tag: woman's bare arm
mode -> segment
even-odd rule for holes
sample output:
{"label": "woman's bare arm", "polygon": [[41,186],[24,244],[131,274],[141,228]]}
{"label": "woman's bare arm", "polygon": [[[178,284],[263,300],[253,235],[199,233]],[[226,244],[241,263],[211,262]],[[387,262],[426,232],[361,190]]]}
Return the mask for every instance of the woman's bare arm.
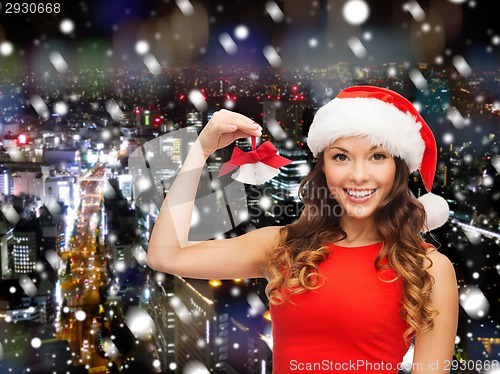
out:
{"label": "woman's bare arm", "polygon": [[413,373],[423,374],[428,373],[438,373],[442,374],[449,373],[449,369],[453,355],[458,321],[458,288],[454,269],[452,264],[448,258],[435,250],[427,255],[433,261],[433,266],[428,270],[435,280],[432,291],[431,298],[432,305],[438,310],[439,315],[435,317],[433,329],[421,335],[416,337],[413,362]]}
{"label": "woman's bare arm", "polygon": [[206,159],[217,149],[224,147],[239,138],[261,135],[261,128],[252,120],[238,113],[223,110],[215,113],[192,147],[181,169],[165,199],[159,213],[149,241],[147,259],[148,266],[156,270],[193,278],[221,279],[236,278],[262,277],[266,252],[279,242],[279,226],[260,229],[236,238],[221,240],[215,240],[192,243],[188,242],[188,238],[196,191]]}

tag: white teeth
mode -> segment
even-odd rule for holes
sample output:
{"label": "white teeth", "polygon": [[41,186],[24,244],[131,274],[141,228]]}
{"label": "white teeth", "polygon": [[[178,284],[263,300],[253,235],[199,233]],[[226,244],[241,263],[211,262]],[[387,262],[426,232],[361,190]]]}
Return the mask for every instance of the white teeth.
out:
{"label": "white teeth", "polygon": [[373,189],[373,190],[358,191],[350,190],[346,190],[347,193],[351,196],[356,198],[360,198],[368,196],[372,194],[377,189]]}

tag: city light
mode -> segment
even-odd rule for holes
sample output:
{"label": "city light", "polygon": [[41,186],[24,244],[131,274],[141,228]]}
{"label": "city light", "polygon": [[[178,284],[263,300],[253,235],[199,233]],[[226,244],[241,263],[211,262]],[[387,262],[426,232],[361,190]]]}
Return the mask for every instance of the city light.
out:
{"label": "city light", "polygon": [[212,287],[218,287],[222,285],[222,282],[219,280],[210,280],[209,283]]}

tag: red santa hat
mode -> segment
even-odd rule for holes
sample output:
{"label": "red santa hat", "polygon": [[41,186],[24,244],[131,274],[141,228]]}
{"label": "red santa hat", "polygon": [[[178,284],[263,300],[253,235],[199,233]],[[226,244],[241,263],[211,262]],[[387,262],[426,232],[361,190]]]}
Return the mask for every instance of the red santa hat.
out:
{"label": "red santa hat", "polygon": [[393,155],[403,159],[411,172],[419,170],[424,185],[428,193],[418,199],[424,206],[427,213],[427,224],[429,231],[441,226],[447,221],[449,214],[449,208],[447,202],[441,197],[431,193],[437,162],[437,150],[435,140],[431,130],[412,103],[399,94],[391,90],[372,86],[354,86],[342,90],[337,97],[319,109],[314,118],[309,131],[307,143],[315,157],[334,141],[338,139],[352,136],[365,136],[375,145],[382,145]]}

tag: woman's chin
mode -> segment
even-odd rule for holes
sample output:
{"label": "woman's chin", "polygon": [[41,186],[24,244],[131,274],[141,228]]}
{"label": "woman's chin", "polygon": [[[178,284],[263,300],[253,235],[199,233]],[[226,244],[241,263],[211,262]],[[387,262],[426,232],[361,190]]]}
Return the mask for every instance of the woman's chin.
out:
{"label": "woman's chin", "polygon": [[375,210],[371,207],[367,207],[359,205],[351,206],[353,205],[348,204],[344,209],[345,215],[351,219],[365,220],[366,219],[373,217]]}

